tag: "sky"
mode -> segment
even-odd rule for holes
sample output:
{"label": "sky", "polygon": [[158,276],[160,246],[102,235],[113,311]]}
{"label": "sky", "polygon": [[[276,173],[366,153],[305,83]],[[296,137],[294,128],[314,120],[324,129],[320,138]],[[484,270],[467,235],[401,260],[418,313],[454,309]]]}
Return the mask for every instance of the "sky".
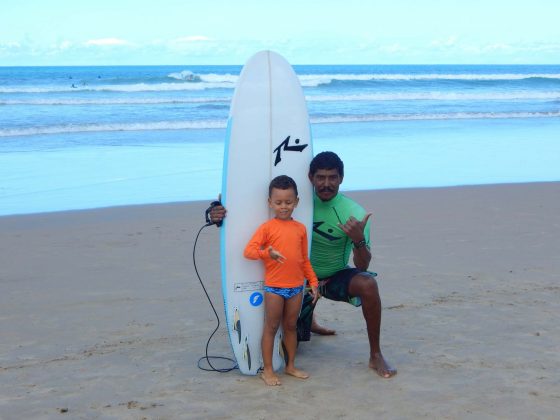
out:
{"label": "sky", "polygon": [[0,66],[73,65],[242,64],[257,51],[267,49],[277,51],[294,64],[560,64],[560,2],[556,0],[274,0],[99,0],[93,1],[69,0],[3,0],[0,10]]}

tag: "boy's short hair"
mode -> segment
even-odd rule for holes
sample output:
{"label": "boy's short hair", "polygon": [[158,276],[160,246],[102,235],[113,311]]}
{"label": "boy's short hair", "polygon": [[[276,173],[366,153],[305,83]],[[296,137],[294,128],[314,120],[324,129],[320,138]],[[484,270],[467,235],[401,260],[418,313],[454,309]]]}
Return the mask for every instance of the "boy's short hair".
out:
{"label": "boy's short hair", "polygon": [[284,190],[293,189],[297,198],[298,194],[297,186],[294,180],[290,177],[286,175],[280,175],[271,180],[269,187],[269,197],[271,197],[272,189],[274,188]]}
{"label": "boy's short hair", "polygon": [[330,151],[326,151],[318,154],[314,157],[310,164],[309,175],[312,176],[319,170],[324,169],[326,170],[337,169],[341,177],[344,177],[344,165],[342,161],[336,153]]}

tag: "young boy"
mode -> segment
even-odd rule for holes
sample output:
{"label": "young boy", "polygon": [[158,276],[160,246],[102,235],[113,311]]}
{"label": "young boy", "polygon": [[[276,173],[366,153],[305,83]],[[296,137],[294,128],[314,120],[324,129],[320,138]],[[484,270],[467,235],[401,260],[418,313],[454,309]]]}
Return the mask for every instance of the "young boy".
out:
{"label": "young boy", "polygon": [[287,355],[286,374],[305,379],[309,377],[307,373],[294,367],[294,363],[297,344],[296,323],[301,308],[305,279],[310,283],[314,303],[318,297],[317,287],[318,281],[308,258],[308,243],[306,229],[304,225],[294,220],[291,216],[299,201],[296,182],[291,178],[284,175],[273,178],[269,186],[269,206],[276,216],[259,227],[245,248],[244,257],[251,259],[262,259],[265,266],[265,320],[261,344],[264,367],[261,377],[268,386],[281,385],[280,380],[272,368],[272,356],[275,336],[281,322],[284,330],[284,344]]}

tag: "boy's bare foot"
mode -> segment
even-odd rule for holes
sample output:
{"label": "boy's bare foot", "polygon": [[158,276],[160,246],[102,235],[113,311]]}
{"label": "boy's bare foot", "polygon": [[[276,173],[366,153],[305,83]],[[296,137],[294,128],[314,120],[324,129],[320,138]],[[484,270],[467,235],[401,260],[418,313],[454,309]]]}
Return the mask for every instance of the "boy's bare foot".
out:
{"label": "boy's bare foot", "polygon": [[260,376],[261,376],[266,385],[271,386],[276,386],[281,385],[281,382],[277,375],[273,373],[269,374],[262,372]]}
{"label": "boy's bare foot", "polygon": [[307,372],[294,368],[286,368],[285,371],[286,374],[296,377],[296,378],[305,379],[309,378],[309,374]]}
{"label": "boy's bare foot", "polygon": [[369,367],[377,372],[380,377],[386,378],[390,378],[397,374],[397,370],[391,367],[384,359],[381,353],[376,353],[370,359],[369,363]]}
{"label": "boy's bare foot", "polygon": [[321,335],[335,335],[337,331],[330,329],[321,326],[313,319],[311,327],[311,332]]}

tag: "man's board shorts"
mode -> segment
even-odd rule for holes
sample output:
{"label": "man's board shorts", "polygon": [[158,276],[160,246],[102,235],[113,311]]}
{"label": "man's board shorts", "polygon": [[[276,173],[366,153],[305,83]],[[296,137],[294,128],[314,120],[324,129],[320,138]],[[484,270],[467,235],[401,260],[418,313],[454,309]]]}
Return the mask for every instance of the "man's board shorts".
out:
{"label": "man's board shorts", "polygon": [[[332,276],[327,278],[319,279],[319,292],[321,296],[331,300],[347,302],[357,307],[361,306],[361,301],[359,297],[351,296],[348,291],[349,283],[354,276],[363,272],[355,268],[349,267],[339,271]],[[312,317],[315,305],[312,304],[313,298],[310,293],[304,295],[301,312],[297,322],[298,341],[310,341]],[[378,273],[369,272],[374,278]]]}

